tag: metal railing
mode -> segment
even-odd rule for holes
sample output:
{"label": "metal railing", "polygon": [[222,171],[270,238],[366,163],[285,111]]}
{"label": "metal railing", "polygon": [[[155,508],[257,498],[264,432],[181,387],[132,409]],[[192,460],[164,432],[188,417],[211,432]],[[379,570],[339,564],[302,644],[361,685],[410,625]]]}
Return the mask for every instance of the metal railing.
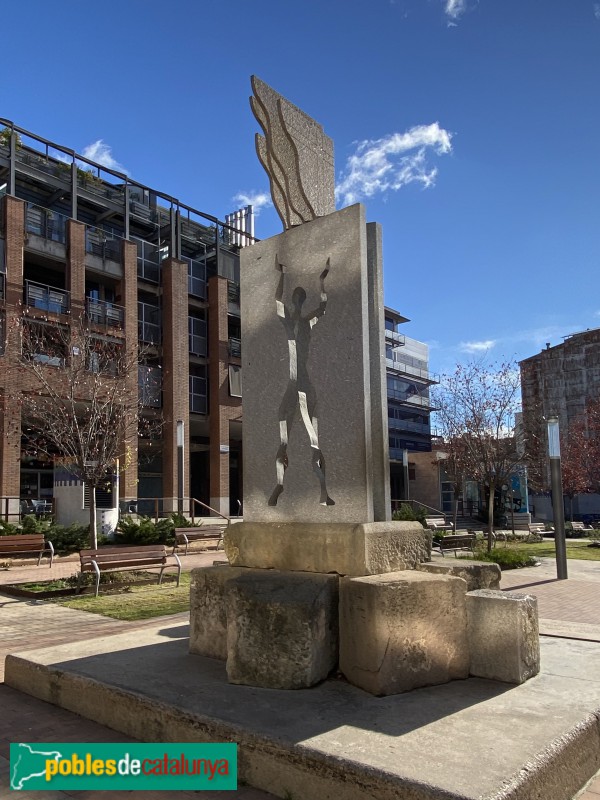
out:
{"label": "metal railing", "polygon": [[385,338],[396,346],[401,346],[405,345],[405,335],[397,332],[389,330],[386,327],[385,332]]}
{"label": "metal railing", "polygon": [[206,356],[207,352],[206,321],[196,317],[188,316],[188,327],[189,349],[189,353],[198,356]]}
{"label": "metal railing", "polygon": [[422,380],[432,384],[440,384],[439,375],[430,372],[426,369],[419,368],[395,359],[386,358],[386,364],[387,368],[399,373],[408,375],[419,378]]}
{"label": "metal railing", "polygon": [[90,226],[86,226],[85,231],[85,244],[86,252],[102,258],[104,260],[110,260],[121,264],[122,258],[122,238],[103,229]]}
{"label": "metal railing", "polygon": [[195,259],[184,256],[180,259],[188,264],[188,294],[202,299],[206,299],[206,264],[204,260]]}
{"label": "metal railing", "polygon": [[25,304],[29,306],[47,311],[64,314],[68,312],[70,305],[70,293],[64,290],[54,287],[37,283],[26,279],[24,296]]}
{"label": "metal railing", "polygon": [[207,414],[207,379],[200,376],[190,375],[189,378],[189,404],[190,412],[203,414]]}
{"label": "metal railing", "polygon": [[113,327],[123,327],[125,315],[125,308],[108,302],[88,297],[86,299],[86,315],[89,320],[95,323]]}
{"label": "metal railing", "polygon": [[156,345],[160,344],[161,340],[160,307],[139,301],[138,302],[138,338],[142,341],[148,344]]}
{"label": "metal railing", "polygon": [[162,405],[162,370],[157,367],[152,367],[145,365],[138,365],[138,385],[139,401],[142,406],[150,408],[160,408]]}
{"label": "metal railing", "polygon": [[[159,519],[168,517],[176,511],[174,510],[165,510],[166,501],[172,503],[173,498],[162,498],[152,497],[150,498],[140,497],[126,502],[127,508],[126,513],[133,513],[153,517],[156,523]],[[196,514],[196,505],[211,512],[210,516],[222,518],[226,521],[228,526],[231,524],[231,517],[222,513],[205,503],[193,497],[183,497],[183,507],[187,509],[193,524],[198,519],[202,519],[203,514]],[[205,515],[204,519],[209,519]]]}
{"label": "metal railing", "polygon": [[27,203],[26,210],[26,229],[28,233],[39,236],[48,240],[61,243],[66,243],[66,222],[68,217],[62,214],[32,203]]}
{"label": "metal railing", "polygon": [[406,505],[410,506],[413,511],[420,509],[425,511],[427,515],[432,516],[443,517],[446,522],[448,514],[439,509],[435,508],[416,500],[403,500],[391,499],[392,511],[396,511],[400,509],[401,506]]}
{"label": "metal railing", "polygon": [[228,303],[236,305],[240,305],[240,285],[233,281],[228,281]]}
{"label": "metal railing", "polygon": [[154,283],[160,283],[161,272],[160,265],[167,253],[166,248],[160,248],[156,245],[132,236],[130,240],[135,242],[137,246],[137,276],[145,280]]}

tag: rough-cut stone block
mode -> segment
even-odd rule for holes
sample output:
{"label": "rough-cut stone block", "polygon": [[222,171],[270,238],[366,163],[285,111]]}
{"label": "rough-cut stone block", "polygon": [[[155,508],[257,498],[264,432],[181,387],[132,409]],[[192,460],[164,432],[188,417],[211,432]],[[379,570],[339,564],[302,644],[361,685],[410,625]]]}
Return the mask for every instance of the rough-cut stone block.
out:
{"label": "rough-cut stone block", "polygon": [[224,660],[227,658],[227,624],[225,600],[225,586],[226,582],[240,575],[245,570],[225,565],[193,569],[191,575],[190,600],[190,636],[189,649],[191,653]]}
{"label": "rough-cut stone block", "polygon": [[227,674],[230,682],[268,688],[294,689],[308,687],[326,678],[337,663],[339,578],[335,575],[321,575],[310,573],[282,572],[271,570],[245,570],[243,575],[226,582],[226,599],[228,626],[227,649]]}
{"label": "rough-cut stone block", "polygon": [[499,589],[500,585],[501,571],[499,565],[494,563],[457,559],[450,563],[424,562],[418,565],[417,569],[435,574],[445,574],[461,578],[467,582],[467,592],[482,589]]}
{"label": "rough-cut stone block", "polygon": [[471,661],[470,674],[479,677],[520,684],[537,674],[540,668],[540,654],[537,599],[529,595],[483,589],[467,593],[468,632]]}
{"label": "rough-cut stone block", "polygon": [[230,526],[225,533],[224,546],[230,564],[237,566],[323,573],[336,572],[343,575],[359,576],[415,569],[420,562],[429,560],[431,556],[431,533],[424,530],[418,522],[382,522],[362,524],[332,523],[328,524],[270,523],[243,522]]}
{"label": "rough-cut stone block", "polygon": [[465,603],[466,583],[461,579],[449,576],[439,576],[417,571],[403,571],[389,574],[358,578],[342,578],[340,586],[340,669],[350,682],[376,695],[388,695],[468,677],[469,665]]}

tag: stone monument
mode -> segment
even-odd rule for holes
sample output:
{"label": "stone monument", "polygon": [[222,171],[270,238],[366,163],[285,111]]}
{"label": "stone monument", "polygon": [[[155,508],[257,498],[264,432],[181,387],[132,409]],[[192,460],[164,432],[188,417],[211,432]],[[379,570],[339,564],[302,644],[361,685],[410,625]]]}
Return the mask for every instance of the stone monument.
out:
{"label": "stone monument", "polygon": [[[471,640],[485,649],[483,599],[492,610],[495,565],[449,569],[430,567],[431,535],[417,522],[391,522],[380,226],[367,222],[361,204],[335,211],[333,147],[320,125],[254,76],[251,107],[265,135],[256,136],[256,152],[269,177],[273,201],[284,226],[283,233],[241,250],[241,304],[244,431],[244,521],[228,527],[224,542],[229,564],[193,571],[190,652],[226,659],[229,682],[272,688],[305,688],[325,678],[338,666],[351,682],[374,694],[384,695],[469,676]],[[527,670],[512,666],[503,673],[516,683],[535,673],[535,628],[529,615],[516,613],[515,651],[528,647]],[[491,659],[479,658],[477,675],[484,677]]]}

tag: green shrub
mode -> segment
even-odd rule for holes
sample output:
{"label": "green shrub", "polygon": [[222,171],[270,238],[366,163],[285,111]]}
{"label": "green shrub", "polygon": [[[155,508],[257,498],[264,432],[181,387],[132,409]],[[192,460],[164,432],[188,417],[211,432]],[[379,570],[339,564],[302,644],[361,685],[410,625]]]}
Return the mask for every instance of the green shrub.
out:
{"label": "green shrub", "polygon": [[485,549],[480,549],[476,551],[475,556],[477,560],[487,561],[496,563],[500,566],[502,570],[512,569],[531,566],[535,566],[538,562],[535,558],[522,552],[516,550],[504,548],[494,548],[489,552]]}
{"label": "green shrub", "polygon": [[26,515],[22,517],[21,524],[21,529],[22,533],[30,534],[35,533],[45,533],[48,528],[48,523],[41,520],[34,515]]}
{"label": "green shrub", "polygon": [[17,526],[7,522],[8,521],[0,520],[0,536],[15,535],[19,532]]}
{"label": "green shrub", "polygon": [[425,509],[419,507],[416,511],[409,503],[403,503],[397,510],[393,512],[392,519],[395,521],[420,521],[423,525],[427,515]]}
{"label": "green shrub", "polygon": [[86,549],[90,547],[90,530],[89,525],[85,525],[74,523],[67,527],[56,524],[52,524],[43,531],[45,533],[46,539],[51,541],[56,553],[63,555],[78,551],[82,549]]}
{"label": "green shrub", "polygon": [[199,524],[194,522],[183,515],[177,512],[170,513],[170,518],[175,528],[182,528],[199,527]]}
{"label": "green shrub", "polygon": [[138,520],[134,520],[128,516],[124,516],[120,520],[115,533],[115,544],[141,545],[148,544],[174,544],[175,540],[173,519],[169,518],[159,520],[156,524],[150,517],[142,517]]}

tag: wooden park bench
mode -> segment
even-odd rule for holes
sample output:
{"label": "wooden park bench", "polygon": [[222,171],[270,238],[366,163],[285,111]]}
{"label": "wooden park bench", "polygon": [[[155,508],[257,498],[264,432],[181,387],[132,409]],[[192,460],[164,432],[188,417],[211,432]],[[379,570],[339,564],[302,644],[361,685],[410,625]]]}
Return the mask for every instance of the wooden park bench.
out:
{"label": "wooden park bench", "polygon": [[224,532],[230,522],[225,519],[208,522],[203,522],[199,527],[181,528],[175,528],[175,536],[176,540],[173,552],[181,546],[185,546],[184,555],[187,555],[189,543],[193,541],[208,540],[217,540],[217,550],[222,545]]}
{"label": "wooden park bench", "polygon": [[528,535],[526,540],[527,542],[534,541],[542,541],[544,534],[553,533],[554,529],[553,528],[549,531],[546,530],[546,523],[528,523]]}
{"label": "wooden park bench", "polygon": [[462,550],[466,550],[473,551],[474,546],[476,541],[476,537],[474,533],[468,533],[464,534],[452,534],[445,536],[438,541],[433,543],[433,547],[439,550],[444,557],[445,551],[454,551],[455,557],[457,557],[457,551]]}
{"label": "wooden park bench", "polygon": [[437,517],[425,517],[425,523],[426,527],[431,530],[453,530],[454,526],[452,522],[447,522],[443,516]]}
{"label": "wooden park bench", "polygon": [[[158,584],[161,584],[164,570],[171,567],[177,567],[177,586],[179,586],[181,571],[181,562],[176,554],[168,554],[166,544],[117,547],[104,547],[97,549],[86,549],[80,551],[80,572],[78,584],[79,589],[83,575],[87,573],[94,573],[96,577],[95,596],[98,596],[100,577],[103,572],[119,572],[131,570],[160,569]],[[169,563],[169,558],[174,558],[176,563]]]}
{"label": "wooden park bench", "polygon": [[571,522],[567,524],[570,524],[572,531],[582,531],[587,533],[588,532],[593,529],[586,526],[584,522]]}
{"label": "wooden park bench", "polygon": [[40,565],[43,554],[47,551],[50,555],[50,562],[49,566],[52,567],[54,553],[54,549],[51,542],[45,540],[43,533],[35,534],[23,534],[0,536],[0,556],[12,556],[16,554],[22,555],[38,554],[38,566]]}

